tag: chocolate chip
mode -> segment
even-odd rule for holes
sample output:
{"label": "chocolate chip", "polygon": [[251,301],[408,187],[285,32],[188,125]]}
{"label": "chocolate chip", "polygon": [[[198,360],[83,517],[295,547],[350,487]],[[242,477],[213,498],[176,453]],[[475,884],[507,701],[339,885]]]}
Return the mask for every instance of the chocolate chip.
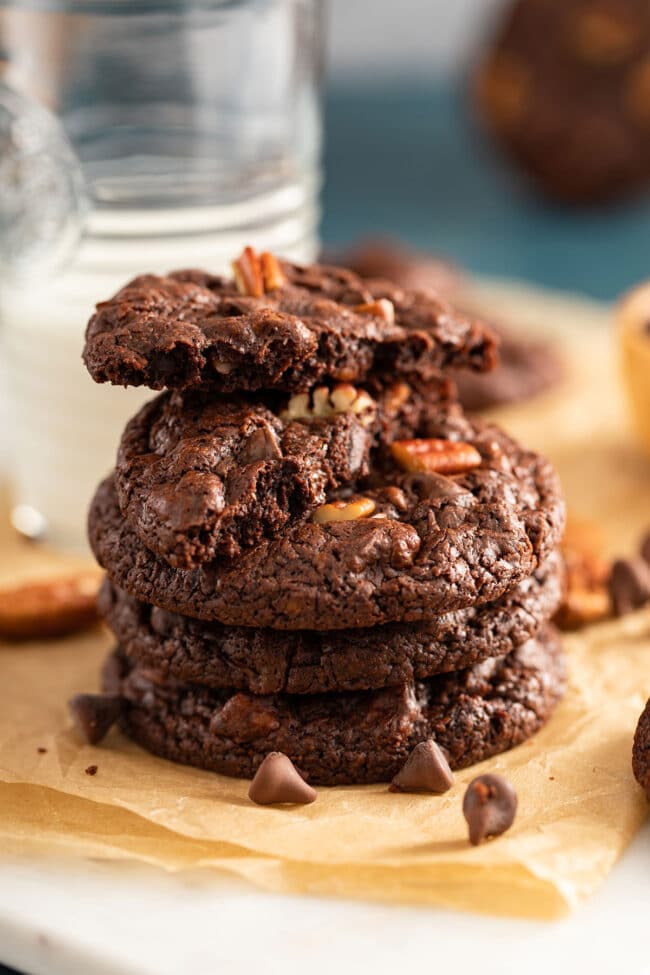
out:
{"label": "chocolate chip", "polygon": [[640,554],[643,560],[650,565],[650,531],[644,537],[641,543],[640,550]]}
{"label": "chocolate chip", "polygon": [[650,599],[650,565],[641,557],[630,559],[621,559],[614,562],[609,579],[609,591],[615,615],[620,617],[645,605]]}
{"label": "chocolate chip", "polygon": [[260,765],[251,784],[248,795],[253,802],[264,805],[275,804],[308,804],[314,802],[317,797],[316,791],[304,781],[290,759],[281,752],[270,752]]}
{"label": "chocolate chip", "polygon": [[37,749],[38,754],[46,754],[48,749],[42,746],[38,746]]}
{"label": "chocolate chip", "polygon": [[446,758],[443,752],[434,740],[430,739],[415,746],[403,767],[392,780],[389,791],[396,792],[427,792],[437,794],[441,794],[449,790],[454,782],[454,777]]}
{"label": "chocolate chip", "polygon": [[96,775],[98,770],[98,766],[96,765],[89,765],[85,770],[85,774],[92,776]]}
{"label": "chocolate chip", "polygon": [[102,740],[119,717],[121,709],[121,699],[118,695],[100,694],[77,694],[69,702],[69,710],[75,726],[81,738],[88,744],[96,744]]}
{"label": "chocolate chip", "polygon": [[510,828],[515,818],[517,807],[517,795],[510,783],[501,776],[493,774],[484,774],[472,780],[468,786],[463,799],[463,813],[468,825],[470,843],[477,845],[487,838],[501,835]]}

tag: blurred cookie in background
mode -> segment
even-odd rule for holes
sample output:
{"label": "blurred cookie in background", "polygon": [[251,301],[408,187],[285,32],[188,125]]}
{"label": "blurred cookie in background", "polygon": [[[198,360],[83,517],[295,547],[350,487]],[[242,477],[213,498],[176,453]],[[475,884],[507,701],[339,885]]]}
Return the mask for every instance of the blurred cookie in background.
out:
{"label": "blurred cookie in background", "polygon": [[349,268],[364,278],[383,278],[408,289],[425,290],[433,289],[451,301],[463,296],[467,286],[467,280],[462,270],[448,259],[418,250],[390,237],[368,237],[358,241],[342,252],[326,253],[325,259]]}
{"label": "blurred cookie in background", "polygon": [[[499,365],[491,372],[480,374],[457,373],[455,377],[462,405],[469,411],[478,411],[528,400],[551,389],[561,380],[563,371],[559,355],[551,342],[519,334],[511,327],[490,320],[490,325],[500,338]],[[447,259],[414,249],[389,238],[371,238],[359,242],[344,252],[331,257],[366,278],[386,278],[404,287],[437,291],[460,307],[489,318],[489,310],[477,307],[475,298],[471,293],[471,285],[463,271]]]}
{"label": "blurred cookie in background", "polygon": [[646,0],[519,0],[507,7],[496,34],[473,80],[473,96],[482,124],[543,193],[564,203],[587,204],[609,201],[636,193],[650,184],[650,6]]}

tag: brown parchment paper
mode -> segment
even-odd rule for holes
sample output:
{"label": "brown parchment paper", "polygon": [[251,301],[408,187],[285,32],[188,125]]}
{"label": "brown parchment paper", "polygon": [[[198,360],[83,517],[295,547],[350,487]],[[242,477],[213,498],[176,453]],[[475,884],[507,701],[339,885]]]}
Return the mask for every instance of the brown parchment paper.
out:
{"label": "brown parchment paper", "polygon": [[[567,696],[549,724],[536,738],[513,751],[458,775],[456,787],[443,797],[392,795],[383,787],[321,789],[315,805],[293,809],[260,808],[246,800],[248,783],[173,765],[146,754],[114,730],[100,749],[80,745],[69,727],[65,703],[72,693],[97,687],[99,666],[111,644],[108,634],[99,630],[57,643],[0,647],[0,849],[41,854],[49,849],[82,856],[142,860],[173,871],[200,868],[226,870],[268,889],[429,903],[516,916],[549,918],[563,914],[598,887],[646,815],[647,804],[630,771],[632,733],[650,688],[650,613],[645,611],[565,639],[571,676]],[[571,380],[564,389],[532,405],[500,414],[500,421],[532,446],[543,448],[558,463],[573,512],[600,521],[607,549],[620,553],[633,546],[649,519],[650,464],[628,435],[602,312],[593,306],[489,289],[495,307],[555,328],[563,339]],[[464,787],[472,776],[485,768],[508,775],[519,793],[519,812],[513,829],[499,840],[474,849],[468,845],[460,806]],[[7,532],[0,537],[0,584],[57,564],[39,549],[22,546]],[[99,766],[95,777],[84,773],[90,764]]]}

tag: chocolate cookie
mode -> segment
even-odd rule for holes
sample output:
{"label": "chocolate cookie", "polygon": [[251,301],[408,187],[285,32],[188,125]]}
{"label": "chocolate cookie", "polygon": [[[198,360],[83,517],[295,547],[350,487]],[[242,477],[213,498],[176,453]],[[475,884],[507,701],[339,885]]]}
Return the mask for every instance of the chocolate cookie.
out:
{"label": "chocolate cookie", "polygon": [[588,203],[620,197],[643,188],[650,182],[650,8],[645,0],[517,0],[508,10],[491,49],[476,78],[476,98],[481,118],[500,144],[543,191],[554,198],[571,203]]}
{"label": "chocolate cookie", "polygon": [[[559,356],[550,342],[518,335],[501,324],[490,320],[490,326],[499,339],[499,353],[497,367],[484,374],[457,370],[454,374],[461,403],[468,411],[480,411],[511,403],[521,402],[534,397],[554,387],[561,379],[563,370]],[[340,262],[364,277],[385,277],[404,287],[436,290],[460,307],[467,301],[467,283],[458,269],[439,258],[390,240],[380,240],[364,242],[347,252]]]}
{"label": "chocolate cookie", "polygon": [[[362,493],[348,494],[317,508],[311,521],[294,525],[276,539],[263,539],[231,565],[216,560],[191,570],[173,569],[144,546],[120,514],[112,478],[99,486],[89,514],[89,537],[95,556],[114,582],[139,599],[185,615],[237,625],[289,629],[334,629],[366,627],[396,620],[421,621],[435,615],[498,599],[533,571],[558,543],[564,524],[564,506],[556,474],[546,460],[523,450],[497,428],[465,418],[460,411],[448,408],[430,416],[429,430],[434,440],[396,441],[390,447],[411,470],[402,470],[391,460],[386,469],[373,471]],[[444,476],[421,469],[429,460],[436,464],[449,461],[460,473]]]}
{"label": "chocolate cookie", "polygon": [[412,437],[446,389],[443,381],[415,391],[401,381],[371,397],[367,391],[348,384],[317,388],[311,393],[279,397],[273,407],[245,399],[190,391],[166,393],[144,406],[127,426],[122,437],[116,469],[116,489],[121,510],[144,545],[177,568],[189,568],[217,558],[231,559],[264,538],[274,538],[289,525],[305,519],[336,489],[356,482],[368,475],[371,448],[403,436]]}
{"label": "chocolate cookie", "polygon": [[237,627],[199,621],[141,603],[105,579],[99,598],[100,610],[125,653],[140,666],[152,669],[164,677],[214,687],[247,690],[255,694],[304,694],[381,688],[473,666],[486,658],[505,655],[531,638],[558,608],[562,593],[562,572],[560,556],[555,552],[538,570],[497,602],[433,617],[424,624],[388,624],[370,629],[325,631],[282,631]]}
{"label": "chocolate cookie", "polygon": [[649,700],[639,720],[634,739],[632,764],[635,777],[639,783],[644,789],[650,801],[650,700]]}
{"label": "chocolate cookie", "polygon": [[110,300],[99,304],[87,327],[84,361],[94,380],[125,385],[147,385],[154,389],[205,386],[224,392],[269,389],[303,391],[325,381],[360,382],[372,375],[395,377],[416,375],[427,378],[435,371],[452,366],[487,370],[494,364],[496,342],[488,327],[470,317],[456,313],[446,301],[430,294],[405,290],[383,281],[364,281],[348,270],[325,266],[300,267],[247,249],[235,265],[235,281],[197,271],[178,271],[163,277],[144,275],[130,282]]}
{"label": "chocolate cookie", "polygon": [[121,651],[111,658],[104,677],[105,691],[123,696],[121,724],[126,734],[157,755],[231,776],[251,778],[268,752],[281,751],[289,757],[306,779],[315,784],[338,785],[391,781],[417,743],[432,737],[445,752],[452,768],[464,768],[525,741],[544,724],[563,693],[565,675],[564,660],[556,634],[550,627],[505,658],[489,660],[469,670],[378,691],[302,696],[280,694],[263,697],[165,680],[153,671],[132,664]]}

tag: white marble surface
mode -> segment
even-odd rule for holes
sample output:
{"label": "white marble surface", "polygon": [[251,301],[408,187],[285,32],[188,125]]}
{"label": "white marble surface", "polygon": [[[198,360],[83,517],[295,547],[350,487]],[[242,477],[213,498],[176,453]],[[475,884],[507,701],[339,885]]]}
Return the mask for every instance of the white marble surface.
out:
{"label": "white marble surface", "polygon": [[436,972],[443,966],[455,974],[505,975],[513,971],[544,975],[554,972],[622,973],[632,975],[650,973],[646,923],[650,906],[650,823],[646,823],[602,890],[568,920],[552,923],[519,922],[419,908],[391,907],[330,899],[269,895],[223,876],[175,876],[147,868],[76,861],[40,862],[0,858],[0,960],[32,975],[206,975],[255,972],[320,975],[334,971],[391,975],[401,966],[417,964],[417,971]]}

